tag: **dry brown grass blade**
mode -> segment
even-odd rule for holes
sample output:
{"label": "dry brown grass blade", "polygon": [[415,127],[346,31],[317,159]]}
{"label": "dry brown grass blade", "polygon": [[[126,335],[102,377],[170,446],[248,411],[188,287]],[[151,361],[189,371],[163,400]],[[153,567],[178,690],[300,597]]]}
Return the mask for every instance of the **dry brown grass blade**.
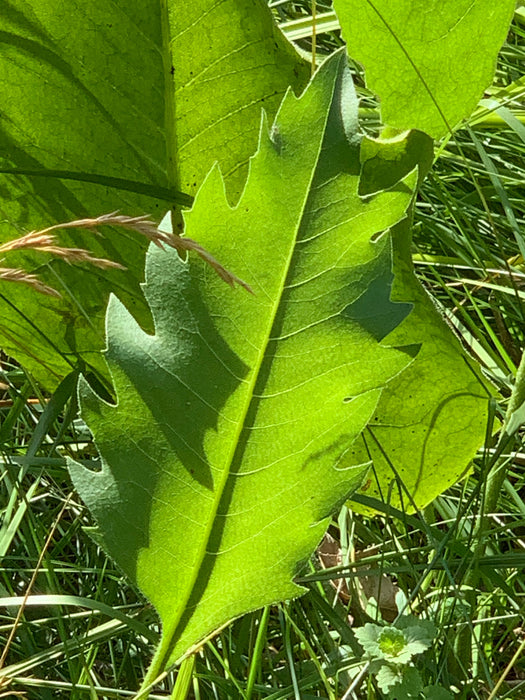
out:
{"label": "dry brown grass blade", "polygon": [[55,243],[53,236],[44,234],[40,232],[33,231],[18,238],[8,241],[0,246],[0,254],[16,251],[16,250],[29,249],[46,250]]}
{"label": "dry brown grass blade", "polygon": [[[98,233],[97,228],[104,225],[119,226],[139,233],[161,248],[166,245],[176,249],[179,253],[192,251],[196,253],[215,270],[219,277],[231,286],[240,285],[252,294],[253,292],[249,285],[229,271],[198,243],[191,239],[161,231],[153,221],[147,216],[132,217],[112,212],[95,218],[87,218],[54,225],[38,231],[32,231],[21,237],[0,245],[0,254],[29,249],[52,254],[69,263],[88,263],[101,268],[110,268],[125,269],[121,264],[107,259],[94,257],[89,251],[79,248],[69,248],[58,245],[53,233],[60,229],[83,228],[91,229]],[[28,284],[38,291],[60,297],[57,291],[41,282],[36,276],[18,269],[10,268],[0,268],[0,279],[21,282]]]}
{"label": "dry brown grass blade", "polygon": [[16,282],[28,285],[36,291],[50,296],[59,297],[61,296],[57,290],[45,284],[35,275],[18,268],[8,268],[0,267],[0,280],[11,282]]}
{"label": "dry brown grass blade", "polygon": [[170,244],[179,251],[194,251],[217,272],[220,278],[234,288],[235,283],[241,286],[253,295],[253,289],[244,281],[229,271],[223,266],[197,242],[189,238],[173,236],[174,242]]}
{"label": "dry brown grass blade", "polygon": [[189,238],[183,237],[176,234],[171,234],[161,231],[154,222],[150,220],[148,216],[130,217],[114,212],[96,218],[79,220],[51,227],[40,232],[46,234],[58,228],[69,228],[73,227],[94,228],[104,225],[112,225],[121,226],[136,231],[161,248],[165,245],[174,248],[179,252],[187,252],[192,251],[196,253],[211,266],[222,279],[231,286],[238,284],[251,293],[254,293],[249,285],[228,270],[197,242]]}

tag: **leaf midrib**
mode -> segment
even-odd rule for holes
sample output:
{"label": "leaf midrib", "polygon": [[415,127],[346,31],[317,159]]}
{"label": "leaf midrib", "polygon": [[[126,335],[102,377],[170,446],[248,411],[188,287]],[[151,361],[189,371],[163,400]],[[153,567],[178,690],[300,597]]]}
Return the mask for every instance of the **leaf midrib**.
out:
{"label": "leaf midrib", "polygon": [[[217,517],[217,513],[223,498],[225,489],[232,471],[232,466],[237,460],[237,454],[241,443],[240,438],[246,426],[246,420],[253,402],[253,394],[261,373],[261,368],[267,353],[267,349],[272,337],[272,331],[275,326],[277,314],[281,306],[283,296],[297,244],[298,235],[304,219],[304,214],[312,189],[312,184],[315,178],[323,146],[330,110],[327,110],[317,152],[308,183],[305,189],[302,203],[298,209],[299,213],[293,236],[291,238],[288,255],[281,279],[281,287],[270,314],[266,332],[264,346],[259,353],[249,384],[243,413],[237,424],[238,428],[232,440],[232,448],[227,459],[219,482],[215,491],[213,507],[208,518],[208,524],[202,539],[202,545],[197,557],[193,575],[190,580],[176,614],[168,628],[163,629],[159,655],[163,660],[168,661],[170,655],[178,640],[178,628],[191,596],[208,552],[208,547]],[[333,79],[331,103],[337,84],[337,73]]]}

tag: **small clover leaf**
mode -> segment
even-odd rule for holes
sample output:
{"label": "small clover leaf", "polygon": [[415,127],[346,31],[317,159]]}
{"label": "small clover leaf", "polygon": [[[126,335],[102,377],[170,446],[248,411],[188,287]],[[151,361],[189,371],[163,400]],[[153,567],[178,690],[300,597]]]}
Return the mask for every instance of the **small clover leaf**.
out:
{"label": "small clover leaf", "polygon": [[424,697],[428,700],[454,700],[448,691],[433,685],[424,688],[420,672],[413,666],[412,658],[428,649],[437,633],[435,626],[429,620],[420,620],[411,616],[405,616],[398,619],[395,625],[382,625],[367,623],[361,628],[355,630],[355,635],[370,661],[369,671],[376,676],[378,686],[387,696],[388,700],[409,700]]}
{"label": "small clover leaf", "polygon": [[428,645],[430,645],[432,641],[436,636],[437,632],[435,625],[429,620],[421,619],[411,616],[401,616],[396,622],[396,626],[400,629],[409,630],[417,629],[417,636],[420,641],[428,641]]}
{"label": "small clover leaf", "polygon": [[374,659],[382,659],[390,663],[403,665],[408,663],[414,656],[423,652],[430,646],[436,630],[431,623],[423,624],[429,621],[415,621],[410,626],[404,625],[406,629],[401,629],[397,626],[381,626],[370,623],[365,624],[364,627],[355,631],[358,641],[368,655]]}
{"label": "small clover leaf", "polygon": [[378,625],[370,623],[366,623],[364,626],[355,630],[355,636],[360,644],[368,655],[374,658],[381,658],[381,654],[378,642],[381,632],[383,628]]}
{"label": "small clover leaf", "polygon": [[402,667],[398,667],[387,664],[383,664],[383,665],[376,675],[376,679],[379,687],[384,693],[388,693],[393,687],[401,684],[403,680],[404,669]]}
{"label": "small clover leaf", "polygon": [[425,628],[419,626],[416,626],[405,629],[404,631],[407,641],[407,645],[405,652],[410,652],[410,658],[425,651],[430,647],[434,638],[434,635],[429,635]]}
{"label": "small clover leaf", "polygon": [[419,698],[420,694],[423,690],[423,683],[419,673],[413,666],[393,666],[385,663],[376,676],[379,687],[383,692],[387,694],[388,700],[409,700]]}
{"label": "small clover leaf", "polygon": [[[378,643],[380,651],[384,659],[396,664],[406,664],[410,659],[413,654],[406,651],[410,648],[407,636],[405,632],[394,627],[384,627],[379,636]],[[420,653],[418,651],[414,653]]]}
{"label": "small clover leaf", "polygon": [[[423,683],[419,671],[415,668],[409,665],[405,670],[403,678],[402,685],[408,696],[412,698],[417,698],[423,690]],[[395,694],[397,689],[393,689]]]}

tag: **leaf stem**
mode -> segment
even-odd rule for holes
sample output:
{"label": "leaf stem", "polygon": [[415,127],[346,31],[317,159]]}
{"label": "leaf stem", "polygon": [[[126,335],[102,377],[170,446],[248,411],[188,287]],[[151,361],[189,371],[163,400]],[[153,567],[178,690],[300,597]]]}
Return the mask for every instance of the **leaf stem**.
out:
{"label": "leaf stem", "polygon": [[135,700],[146,700],[155,685],[166,677],[167,673],[165,670],[167,659],[162,644],[162,638],[161,642],[157,649],[138,692],[134,699]]}

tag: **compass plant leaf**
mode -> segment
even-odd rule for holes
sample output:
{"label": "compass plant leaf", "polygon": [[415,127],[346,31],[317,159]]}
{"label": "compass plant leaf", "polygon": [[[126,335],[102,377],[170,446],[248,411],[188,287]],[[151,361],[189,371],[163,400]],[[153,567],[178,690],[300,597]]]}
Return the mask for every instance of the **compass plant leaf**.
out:
{"label": "compass plant leaf", "polygon": [[107,312],[107,359],[117,399],[116,405],[106,403],[83,381],[80,388],[82,414],[93,433],[102,461],[98,473],[71,462],[73,483],[96,519],[99,536],[108,552],[154,605],[162,621],[162,638],[145,683],[152,682],[167,664],[181,659],[211,633],[242,613],[304,593],[293,579],[321,539],[332,513],[359,485],[366,466],[348,459],[352,446],[372,416],[385,385],[412,361],[418,346],[391,346],[384,338],[410,313],[410,305],[389,300],[393,279],[390,228],[403,218],[413,198],[417,177],[415,170],[386,190],[362,198],[359,194],[360,163],[356,97],[342,52],[325,62],[300,99],[289,91],[270,130],[263,118],[258,149],[251,161],[246,187],[236,207],[229,204],[220,170],[214,167],[198,192],[192,210],[185,214],[185,232],[251,286],[253,295],[240,288],[229,290],[206,264],[197,259],[181,260],[175,252],[148,249],[144,293],[153,318],[154,334],[144,331],[117,297],[112,297]]}

